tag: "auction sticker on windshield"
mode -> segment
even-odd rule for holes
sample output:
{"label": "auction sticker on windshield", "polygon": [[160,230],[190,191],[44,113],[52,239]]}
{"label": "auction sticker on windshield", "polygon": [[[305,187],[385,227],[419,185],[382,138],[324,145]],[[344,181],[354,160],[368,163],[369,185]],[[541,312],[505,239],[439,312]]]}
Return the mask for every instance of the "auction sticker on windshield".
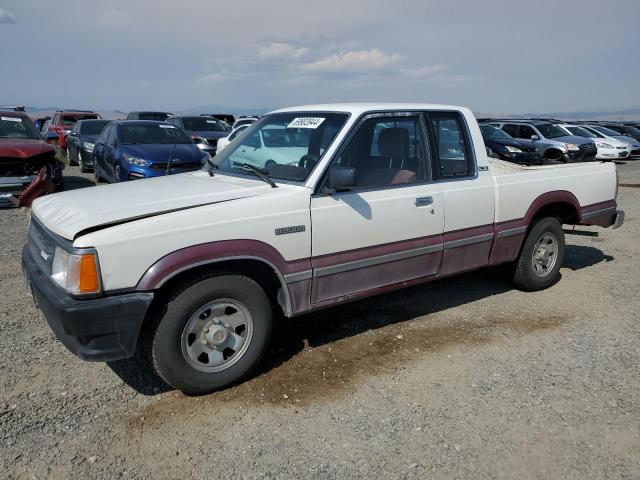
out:
{"label": "auction sticker on windshield", "polygon": [[315,129],[322,124],[325,118],[312,117],[298,117],[293,120],[288,124],[287,128],[306,128]]}
{"label": "auction sticker on windshield", "polygon": [[21,123],[22,121],[22,119],[17,117],[3,117],[5,116],[1,117],[1,120],[6,121],[18,122]]}

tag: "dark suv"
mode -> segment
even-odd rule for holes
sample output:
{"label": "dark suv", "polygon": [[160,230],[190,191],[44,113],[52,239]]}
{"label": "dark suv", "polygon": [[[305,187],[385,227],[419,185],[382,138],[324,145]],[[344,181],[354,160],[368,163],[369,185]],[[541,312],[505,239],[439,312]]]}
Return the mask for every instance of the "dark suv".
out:
{"label": "dark suv", "polygon": [[215,157],[217,150],[217,143],[220,138],[225,137],[229,134],[231,129],[227,123],[210,116],[173,116],[167,119],[167,122],[171,123],[180,127],[190,135],[197,147]]}
{"label": "dark suv", "polygon": [[632,138],[640,142],[640,130],[634,126],[616,123],[612,123],[598,122],[598,124],[609,129],[619,133],[621,135]]}
{"label": "dark suv", "polygon": [[128,113],[126,120],[143,120],[164,121],[168,118],[173,115],[172,113],[151,111],[134,111]]}

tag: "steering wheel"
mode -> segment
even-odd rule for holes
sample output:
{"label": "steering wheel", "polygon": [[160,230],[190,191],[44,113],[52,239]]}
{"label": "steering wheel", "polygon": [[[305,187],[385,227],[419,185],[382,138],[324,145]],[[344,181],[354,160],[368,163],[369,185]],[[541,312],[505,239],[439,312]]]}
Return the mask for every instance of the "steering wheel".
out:
{"label": "steering wheel", "polygon": [[298,167],[304,168],[305,169],[310,172],[315,166],[317,164],[318,160],[316,156],[311,154],[306,154],[302,157],[301,157],[298,163]]}

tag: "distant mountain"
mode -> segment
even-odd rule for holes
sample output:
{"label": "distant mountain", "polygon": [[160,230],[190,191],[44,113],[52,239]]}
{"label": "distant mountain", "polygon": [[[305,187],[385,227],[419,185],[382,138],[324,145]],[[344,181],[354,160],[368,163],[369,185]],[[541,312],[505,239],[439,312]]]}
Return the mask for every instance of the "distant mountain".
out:
{"label": "distant mountain", "polygon": [[187,115],[198,115],[204,113],[229,113],[236,116],[243,115],[262,115],[274,109],[273,108],[261,107],[241,108],[237,108],[215,104],[208,105],[205,105],[188,108],[180,112],[174,112],[175,114],[179,113]]}
{"label": "distant mountain", "polygon": [[[29,116],[35,119],[35,118],[52,117],[55,111],[61,109],[57,107],[32,107],[28,106],[24,108],[29,115]],[[96,112],[99,113],[103,119],[110,120],[117,120],[126,118],[127,114],[128,113],[117,110],[108,110],[106,111],[100,110]]]}

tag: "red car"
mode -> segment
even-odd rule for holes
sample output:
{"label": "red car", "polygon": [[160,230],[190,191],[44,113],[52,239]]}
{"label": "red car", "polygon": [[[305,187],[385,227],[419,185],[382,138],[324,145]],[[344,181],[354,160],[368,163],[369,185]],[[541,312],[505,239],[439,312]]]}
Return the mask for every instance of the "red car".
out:
{"label": "red car", "polygon": [[45,142],[26,113],[17,111],[0,111],[0,207],[27,206],[37,197],[63,187],[63,177],[62,172],[64,165],[56,159],[56,152],[55,147]]}
{"label": "red car", "polygon": [[100,119],[103,118],[97,113],[92,111],[78,110],[59,110],[54,113],[54,115],[49,124],[46,132],[44,132],[45,136],[55,133],[58,136],[61,149],[66,150],[66,137],[73,128],[78,120]]}

